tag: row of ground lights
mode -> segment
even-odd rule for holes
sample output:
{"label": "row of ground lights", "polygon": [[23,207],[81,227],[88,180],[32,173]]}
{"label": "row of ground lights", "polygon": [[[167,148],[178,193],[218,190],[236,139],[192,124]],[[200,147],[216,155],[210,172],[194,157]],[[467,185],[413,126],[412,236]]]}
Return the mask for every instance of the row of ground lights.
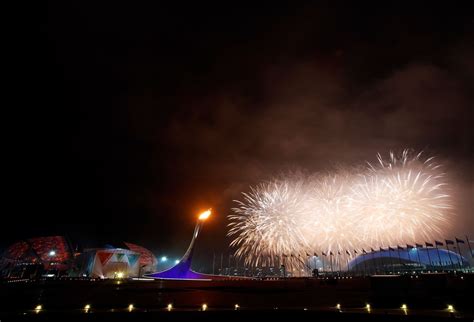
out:
{"label": "row of ground lights", "polygon": [[[408,309],[408,308],[406,304],[401,304],[403,305],[399,308],[402,309],[406,314]],[[448,305],[446,310],[450,312],[454,312],[454,308],[453,305]],[[43,306],[39,305],[35,307],[35,310],[38,314],[41,310],[42,312],[42,307]],[[84,311],[87,312],[91,309],[91,306],[88,304],[84,306]],[[208,308],[207,304],[203,304],[201,308],[202,311],[206,311]],[[173,306],[172,304],[168,304],[166,309],[169,311],[173,310]],[[367,304],[365,308],[370,314],[371,311],[371,305]],[[134,304],[130,304],[127,309],[131,312],[134,308]],[[336,309],[340,310],[342,309],[341,304],[336,304]],[[240,309],[240,305],[236,304],[235,303],[234,308],[236,310]]]}
{"label": "row of ground lights", "polygon": [[[91,307],[91,305],[90,304],[86,304],[83,309],[87,314],[90,311]],[[41,312],[43,309],[42,305],[37,305],[34,310],[37,313]],[[208,308],[208,306],[205,302],[203,305],[202,303],[201,309],[202,311],[206,311]],[[132,304],[130,304],[127,308],[128,311],[131,312],[135,309],[134,305]],[[170,302],[170,304],[168,304],[166,308],[168,311],[172,311],[173,310],[173,306]],[[236,310],[240,309],[240,306],[237,304],[234,305],[234,310]]]}
{"label": "row of ground lights", "polygon": [[[405,314],[406,316],[408,312],[408,307],[406,304],[402,304],[400,308]],[[454,307],[453,305],[448,305],[446,309],[448,312],[453,313],[455,312]],[[371,306],[370,304],[366,304],[365,308],[369,314],[371,311]],[[342,306],[341,308],[341,304],[338,303],[336,306],[336,309],[341,312]]]}
{"label": "row of ground lights", "polygon": [[[455,312],[454,307],[453,305],[448,305],[446,309],[448,312],[453,313]],[[37,305],[34,310],[37,314],[43,310],[42,305]],[[409,307],[405,304],[401,304],[403,305],[399,308],[404,311],[406,315]],[[86,304],[83,309],[87,313],[89,312],[91,308],[91,304]],[[208,306],[205,302],[201,307],[201,311],[206,311],[208,308]],[[135,308],[133,304],[130,304],[127,308],[129,312],[132,312]],[[170,302],[170,304],[168,304],[166,308],[169,312],[173,310],[173,306]],[[365,308],[369,314],[371,311],[371,306],[370,304],[366,304]],[[336,309],[341,312],[342,308],[341,304],[337,303],[339,304],[336,304]],[[239,310],[240,308],[239,304],[235,304],[234,306],[234,310]],[[307,310],[306,307],[305,310]]]}

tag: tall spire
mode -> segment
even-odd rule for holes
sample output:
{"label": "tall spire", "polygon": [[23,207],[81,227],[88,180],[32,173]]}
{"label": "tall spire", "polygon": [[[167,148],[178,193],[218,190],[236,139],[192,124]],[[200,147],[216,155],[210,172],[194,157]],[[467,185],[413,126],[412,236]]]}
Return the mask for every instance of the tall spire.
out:
{"label": "tall spire", "polygon": [[159,279],[209,279],[205,275],[195,272],[191,270],[192,259],[194,251],[195,243],[201,229],[205,220],[211,215],[211,209],[199,214],[198,220],[195,227],[192,239],[188,248],[186,252],[179,262],[171,268],[164,271],[148,274],[145,276]]}

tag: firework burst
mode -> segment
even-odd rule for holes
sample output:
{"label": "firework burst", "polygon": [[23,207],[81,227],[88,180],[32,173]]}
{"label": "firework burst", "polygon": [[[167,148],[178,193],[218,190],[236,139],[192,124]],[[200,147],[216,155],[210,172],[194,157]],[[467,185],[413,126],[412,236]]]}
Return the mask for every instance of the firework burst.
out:
{"label": "firework burst", "polygon": [[422,153],[414,155],[405,149],[400,155],[390,154],[386,161],[379,153],[376,164],[369,163],[366,168],[354,168],[338,170],[332,173],[318,174],[308,177],[300,175],[292,175],[261,184],[250,189],[249,193],[243,193],[243,200],[236,200],[237,205],[228,217],[230,221],[228,235],[234,238],[230,245],[236,249],[235,255],[243,259],[247,265],[276,265],[284,261],[289,269],[300,269],[305,267],[306,257],[316,251],[347,254],[357,250],[408,243],[417,240],[432,240],[441,236],[449,221],[451,214],[450,198],[446,191],[445,175],[441,170],[441,166],[435,163],[433,157],[424,158]]}

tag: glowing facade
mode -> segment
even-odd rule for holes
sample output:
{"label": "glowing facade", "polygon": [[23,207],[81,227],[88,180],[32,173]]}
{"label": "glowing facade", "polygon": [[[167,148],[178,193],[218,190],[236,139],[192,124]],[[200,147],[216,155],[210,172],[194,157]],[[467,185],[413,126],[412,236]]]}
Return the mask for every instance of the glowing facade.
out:
{"label": "glowing facade", "polygon": [[65,237],[61,236],[48,236],[44,237],[29,238],[21,240],[8,247],[6,251],[0,257],[0,276],[4,277],[15,278],[33,277],[45,273],[51,273],[55,275],[64,275],[70,267],[74,259],[74,255],[70,246]]}
{"label": "glowing facade", "polygon": [[126,249],[118,248],[102,248],[98,249],[86,249],[77,259],[77,263],[79,267],[79,276],[84,276],[98,278],[119,278],[138,277],[140,273],[140,253]]}
{"label": "glowing facade", "polygon": [[132,251],[140,254],[139,262],[140,268],[140,272],[143,273],[150,273],[156,271],[157,260],[153,253],[149,250],[139,245],[127,242],[124,242],[128,249]]}
{"label": "glowing facade", "polygon": [[427,269],[438,270],[463,268],[469,266],[467,259],[452,251],[436,248],[414,248],[407,250],[385,250],[372,252],[365,254],[361,254],[349,262],[348,267],[351,271],[364,271],[384,270],[388,271],[392,270],[419,269]]}

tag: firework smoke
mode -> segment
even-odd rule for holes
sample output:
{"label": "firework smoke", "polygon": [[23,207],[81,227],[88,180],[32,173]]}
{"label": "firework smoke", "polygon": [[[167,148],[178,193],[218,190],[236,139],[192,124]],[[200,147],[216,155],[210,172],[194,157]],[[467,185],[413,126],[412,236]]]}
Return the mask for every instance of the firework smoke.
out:
{"label": "firework smoke", "polygon": [[391,153],[387,160],[378,155],[378,162],[363,168],[340,169],[329,174],[316,174],[311,176],[291,175],[252,187],[249,193],[243,193],[243,200],[236,200],[237,206],[228,217],[230,221],[228,235],[234,237],[231,246],[236,248],[235,255],[243,259],[247,265],[277,265],[287,257],[287,268],[292,269],[304,268],[307,256],[316,252],[351,254],[355,250],[409,243],[440,238],[450,221],[451,212],[450,198],[446,191],[446,185],[441,166],[435,163],[433,157],[426,158],[420,153],[415,155],[405,149],[399,156]]}

